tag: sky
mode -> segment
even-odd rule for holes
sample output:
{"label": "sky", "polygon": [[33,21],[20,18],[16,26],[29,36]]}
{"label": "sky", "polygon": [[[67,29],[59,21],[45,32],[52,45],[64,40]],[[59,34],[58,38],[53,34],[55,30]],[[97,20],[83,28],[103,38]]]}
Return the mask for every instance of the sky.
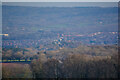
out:
{"label": "sky", "polygon": [[26,6],[39,7],[89,7],[87,6],[94,7],[117,7],[118,5],[118,3],[116,2],[3,2],[2,5],[7,5],[11,6],[9,5],[14,6]]}
{"label": "sky", "polygon": [[3,2],[119,2],[119,0],[0,0]]}

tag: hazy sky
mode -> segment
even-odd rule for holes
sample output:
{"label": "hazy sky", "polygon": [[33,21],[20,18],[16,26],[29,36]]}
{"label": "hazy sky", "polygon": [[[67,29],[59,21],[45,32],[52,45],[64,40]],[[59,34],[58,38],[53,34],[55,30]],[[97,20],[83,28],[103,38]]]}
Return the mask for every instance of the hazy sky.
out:
{"label": "hazy sky", "polygon": [[49,1],[56,2],[118,2],[120,0],[0,0],[3,2],[51,2]]}
{"label": "hazy sky", "polygon": [[27,6],[40,7],[82,7],[80,6],[84,7],[89,6],[96,7],[94,6],[101,7],[117,7],[118,5],[118,3],[116,2],[4,2],[1,4],[6,5],[19,6]]}

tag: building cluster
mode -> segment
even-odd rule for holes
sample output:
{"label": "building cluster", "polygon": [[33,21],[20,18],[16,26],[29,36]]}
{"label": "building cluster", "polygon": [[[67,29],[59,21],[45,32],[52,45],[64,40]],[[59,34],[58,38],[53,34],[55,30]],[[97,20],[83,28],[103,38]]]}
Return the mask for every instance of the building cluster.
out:
{"label": "building cluster", "polygon": [[[78,43],[87,44],[117,44],[118,36],[118,32],[95,32],[97,33],[87,34],[82,35],[84,34],[71,35],[59,34],[58,35],[56,38],[57,39],[48,39],[50,40],[46,39],[32,40],[26,40],[28,39],[24,40],[3,40],[2,43],[2,47],[23,47],[21,48],[26,47],[36,47],[41,45],[48,46],[48,44],[50,44],[54,43],[56,47],[57,46],[61,48],[65,45],[65,43],[69,44],[68,46],[71,46],[74,44],[77,45]],[[71,43],[72,43],[71,45],[70,44]]]}

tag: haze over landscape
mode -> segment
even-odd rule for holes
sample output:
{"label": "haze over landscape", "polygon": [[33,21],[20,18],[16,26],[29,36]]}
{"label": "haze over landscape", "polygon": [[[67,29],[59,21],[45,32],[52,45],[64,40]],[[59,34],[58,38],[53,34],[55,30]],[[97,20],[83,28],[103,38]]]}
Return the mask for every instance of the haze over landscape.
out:
{"label": "haze over landscape", "polygon": [[[52,39],[49,41],[52,41],[58,38],[58,34],[62,34],[68,36],[68,35],[73,36],[73,37],[69,37],[74,40],[74,38],[79,40],[79,39],[83,40],[85,35],[86,40],[92,39],[91,41],[95,41],[93,39],[98,39],[93,36],[92,38],[92,34],[97,34],[99,31],[99,35],[97,36],[103,37],[102,35],[105,34],[109,35],[107,36],[107,40],[105,38],[103,41],[97,43],[95,44],[101,43],[99,44],[104,44],[104,41],[109,41],[112,34],[113,38],[113,42],[108,43],[109,44],[113,44],[117,43],[117,34],[118,26],[117,22],[118,18],[117,19],[118,14],[117,7],[108,7],[104,8],[100,7],[29,7],[11,6],[3,6],[3,27],[4,27],[2,31],[6,34],[9,34],[9,36],[3,36],[3,40],[17,40],[30,39],[34,40],[45,39]],[[76,35],[82,35],[79,37],[74,37]],[[90,34],[91,36],[91,37],[89,36]],[[112,33],[113,31],[113,35]],[[114,33],[115,31],[115,35]],[[106,43],[108,42],[105,42]]]}

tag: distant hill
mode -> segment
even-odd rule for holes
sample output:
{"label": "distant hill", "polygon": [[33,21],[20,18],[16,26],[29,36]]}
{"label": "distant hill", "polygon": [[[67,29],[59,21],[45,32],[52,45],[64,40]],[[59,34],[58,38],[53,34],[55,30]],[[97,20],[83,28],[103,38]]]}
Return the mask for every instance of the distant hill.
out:
{"label": "distant hill", "polygon": [[[57,35],[53,35],[58,33],[60,33],[58,32],[67,34],[69,33],[73,33],[77,34],[82,33],[86,34],[87,33],[92,33],[100,31],[105,32],[113,31],[117,31],[118,29],[118,23],[117,25],[118,18],[117,20],[118,14],[118,8],[116,7],[108,7],[104,8],[100,7],[29,7],[11,6],[3,6],[3,17],[2,15],[3,21],[3,33],[8,33],[9,35],[9,37],[3,37],[3,39],[30,39],[32,38],[37,39],[42,35],[45,37],[49,37],[50,35],[53,37]],[[40,30],[43,30],[45,34],[44,34],[41,32],[40,34]]]}

